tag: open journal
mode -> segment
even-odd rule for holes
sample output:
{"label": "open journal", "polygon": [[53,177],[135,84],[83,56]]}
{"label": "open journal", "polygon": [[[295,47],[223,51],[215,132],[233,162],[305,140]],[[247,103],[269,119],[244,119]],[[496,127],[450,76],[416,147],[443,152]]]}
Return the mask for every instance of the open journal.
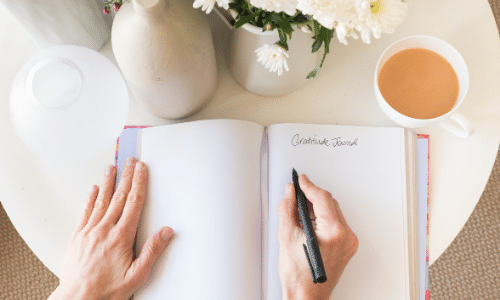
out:
{"label": "open journal", "polygon": [[146,238],[161,226],[171,226],[175,232],[175,238],[156,264],[150,280],[136,294],[134,299],[156,299],[273,300],[282,299],[278,268],[278,204],[284,195],[286,183],[292,182],[291,168],[307,175],[318,186],[329,191],[337,201],[349,225],[359,238],[359,249],[345,269],[330,299],[409,300],[425,299],[427,279],[426,241],[427,223],[428,138],[419,138],[410,131],[400,128],[365,127],[330,125],[280,124],[265,127],[252,122],[233,120],[206,120],[154,127],[125,129],[119,140],[117,159],[119,174],[126,157],[133,156],[145,162],[149,169],[148,198],[144,207],[137,238],[137,250],[141,248]]}

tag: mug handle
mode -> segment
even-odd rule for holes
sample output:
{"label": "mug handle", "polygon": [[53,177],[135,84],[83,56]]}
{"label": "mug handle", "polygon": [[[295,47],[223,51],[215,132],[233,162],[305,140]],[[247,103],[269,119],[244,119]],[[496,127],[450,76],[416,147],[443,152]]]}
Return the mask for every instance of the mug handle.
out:
{"label": "mug handle", "polygon": [[458,136],[462,138],[468,138],[474,133],[475,129],[472,123],[464,116],[461,113],[455,112],[447,118],[443,120],[440,124],[443,128]]}

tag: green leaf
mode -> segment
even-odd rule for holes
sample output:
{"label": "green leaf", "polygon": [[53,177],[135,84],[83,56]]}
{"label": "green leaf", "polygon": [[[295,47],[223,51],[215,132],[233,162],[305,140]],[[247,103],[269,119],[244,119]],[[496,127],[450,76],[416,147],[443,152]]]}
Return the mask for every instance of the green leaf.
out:
{"label": "green leaf", "polygon": [[317,38],[320,34],[320,30],[322,27],[315,19],[313,23],[314,27],[314,31],[315,37],[313,38]]}
{"label": "green leaf", "polygon": [[288,21],[284,18],[278,14],[273,14],[272,17],[272,19],[279,27],[285,33],[291,38],[292,36],[293,29]]}
{"label": "green leaf", "polygon": [[329,53],[329,46],[334,33],[334,29],[330,29],[332,30],[323,27],[325,31],[324,35],[325,51],[327,53]]}
{"label": "green leaf", "polygon": [[315,78],[316,74],[317,76],[317,71],[318,71],[316,68],[308,74],[306,78],[306,79]]}
{"label": "green leaf", "polygon": [[234,26],[236,27],[234,28],[238,28],[251,21],[255,19],[255,15],[249,15],[247,16],[240,16],[238,20],[236,22]]}
{"label": "green leaf", "polygon": [[321,47],[323,43],[323,40],[319,39],[317,39],[313,42],[312,47],[312,53],[314,53],[318,51]]}
{"label": "green leaf", "polygon": [[287,42],[287,37],[286,35],[281,28],[277,28],[280,40],[281,43],[286,44]]}

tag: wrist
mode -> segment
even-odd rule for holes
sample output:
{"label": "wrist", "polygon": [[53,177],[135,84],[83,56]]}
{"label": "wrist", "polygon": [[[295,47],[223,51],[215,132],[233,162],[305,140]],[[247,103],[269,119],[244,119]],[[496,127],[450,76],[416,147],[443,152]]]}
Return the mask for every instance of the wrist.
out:
{"label": "wrist", "polygon": [[89,291],[82,286],[79,287],[74,289],[69,289],[59,285],[50,296],[48,300],[87,300],[96,299]]}
{"label": "wrist", "polygon": [[301,290],[296,290],[286,289],[288,290],[283,290],[283,300],[327,300],[329,299],[329,295],[319,295],[316,293],[311,291]]}

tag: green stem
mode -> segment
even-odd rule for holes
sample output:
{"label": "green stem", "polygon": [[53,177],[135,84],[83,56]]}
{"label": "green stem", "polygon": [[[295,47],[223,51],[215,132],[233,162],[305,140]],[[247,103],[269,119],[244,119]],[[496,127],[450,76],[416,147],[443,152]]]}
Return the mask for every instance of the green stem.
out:
{"label": "green stem", "polygon": [[[320,70],[323,66],[323,64],[325,60],[328,53],[326,50],[325,50],[323,54],[323,56],[319,65]],[[319,74],[319,71],[318,72]]]}

